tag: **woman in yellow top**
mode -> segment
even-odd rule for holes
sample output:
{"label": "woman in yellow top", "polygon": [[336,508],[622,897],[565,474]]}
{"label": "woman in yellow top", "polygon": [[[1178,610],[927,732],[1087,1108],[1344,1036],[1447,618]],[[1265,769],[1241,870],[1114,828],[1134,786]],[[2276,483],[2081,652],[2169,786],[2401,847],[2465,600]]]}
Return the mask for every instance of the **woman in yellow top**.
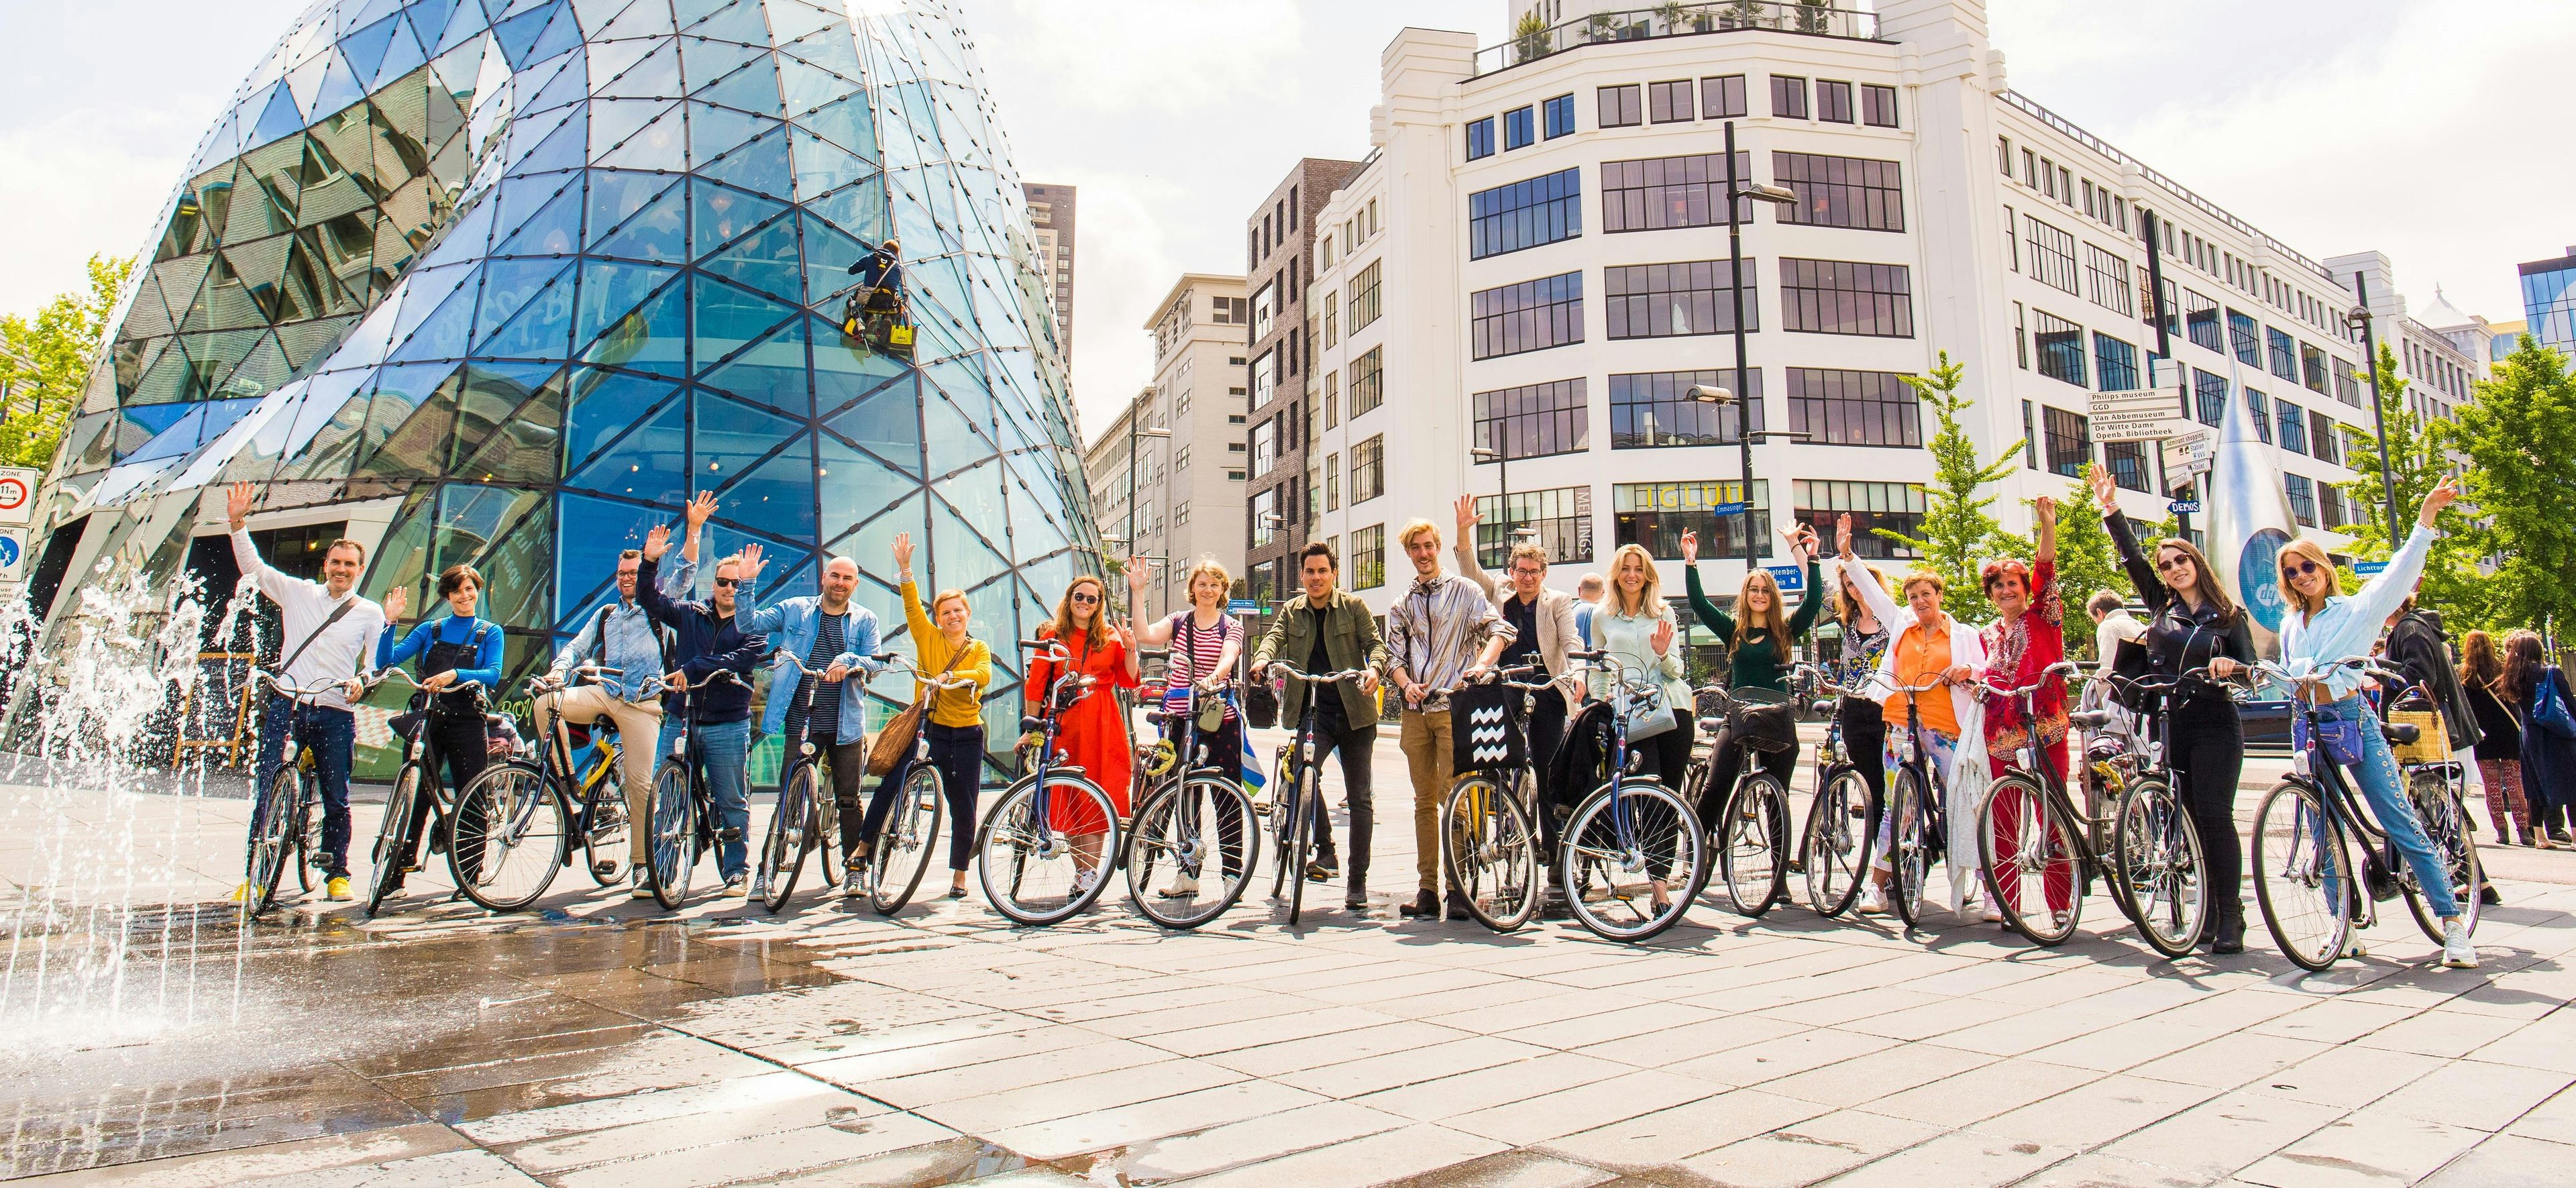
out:
{"label": "woman in yellow top", "polygon": [[[914,546],[909,534],[898,533],[892,542],[908,626],[920,672],[971,682],[971,686],[937,689],[921,726],[928,740],[929,761],[938,771],[947,801],[950,823],[951,898],[965,898],[967,869],[978,824],[976,809],[986,745],[980,697],[994,678],[990,646],[967,633],[972,611],[963,590],[941,590],[925,609],[912,569]],[[869,806],[862,834],[873,841],[910,770],[910,760],[880,782]],[[916,679],[915,700],[934,692],[926,682]]]}

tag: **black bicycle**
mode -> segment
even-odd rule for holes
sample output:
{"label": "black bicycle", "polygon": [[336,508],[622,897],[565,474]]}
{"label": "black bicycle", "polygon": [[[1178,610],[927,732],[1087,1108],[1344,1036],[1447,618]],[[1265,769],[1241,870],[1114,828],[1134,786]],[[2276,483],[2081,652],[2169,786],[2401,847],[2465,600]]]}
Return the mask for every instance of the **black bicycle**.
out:
{"label": "black bicycle", "polygon": [[[1455,884],[1474,918],[1496,932],[1510,932],[1526,924],[1538,909],[1542,897],[1541,874],[1550,859],[1541,853],[1536,757],[1525,749],[1521,764],[1470,772],[1457,777],[1441,808],[1443,849]],[[1519,691],[1519,718],[1526,723],[1533,699],[1552,685],[1540,667],[1524,665],[1499,670],[1488,677]],[[1460,720],[1452,728],[1469,732],[1491,729],[1500,738],[1502,723]]]}
{"label": "black bicycle", "polygon": [[[850,877],[865,892],[875,912],[887,916],[903,908],[917,890],[933,860],[946,811],[943,778],[930,759],[928,730],[916,729],[911,756],[900,785],[889,789],[881,780],[874,796],[898,796],[876,836],[867,840],[868,850]],[[908,657],[882,653],[875,658],[913,676],[931,688],[930,697],[952,688],[973,688],[973,680],[923,671]]]}
{"label": "black bicycle", "polygon": [[[1897,765],[1887,772],[1888,788],[1887,805],[1880,827],[1891,868],[1889,905],[1908,931],[1917,924],[1932,862],[1941,861],[1947,849],[1946,781],[1919,740],[1922,727],[1917,699],[1921,693],[1940,689],[1947,683],[1937,676],[1927,684],[1891,687],[1907,701],[1905,729],[1893,743]],[[1953,879],[1968,877],[1964,872],[1952,872]]]}
{"label": "black bicycle", "polygon": [[[2114,687],[2166,703],[2150,716],[2151,736],[2131,736],[2122,752],[2093,765],[2094,781],[2114,805],[2109,853],[2112,870],[2111,889],[2150,947],[2171,960],[2187,956],[2198,942],[2213,907],[2207,897],[2209,866],[2190,814],[2172,781],[2171,695],[2188,683],[2209,677],[2206,664],[2177,676],[2107,677]],[[2072,712],[2070,722],[2089,732],[2112,728],[2117,710]]]}
{"label": "black bicycle", "polygon": [[[441,756],[425,742],[434,699],[417,691],[420,681],[405,669],[389,668],[378,671],[376,681],[399,680],[416,688],[407,728],[399,731],[403,758],[389,794],[373,850],[366,911],[372,917],[395,890],[404,875],[420,870],[413,846],[425,846],[430,854],[445,853],[459,889],[479,876],[479,871],[460,864],[451,842],[456,799],[437,776]],[[407,832],[410,820],[419,810],[425,796],[430,817],[416,842]],[[447,686],[442,692],[462,692],[482,688],[479,680],[466,679]]]}
{"label": "black bicycle", "polygon": [[[286,756],[267,787],[260,789],[252,815],[243,889],[235,894],[245,918],[258,916],[273,903],[291,852],[302,892],[311,893],[317,864],[328,860],[321,843],[319,757],[309,745],[299,745]],[[254,667],[251,676],[292,700],[288,729],[291,740],[294,720],[313,706],[313,699],[341,688],[337,681],[305,689],[289,685],[268,670]]]}
{"label": "black bicycle", "polygon": [[[1842,733],[1841,716],[1826,702],[1827,732],[1815,755],[1815,791],[1799,844],[1797,864],[1805,880],[1810,908],[1828,918],[1838,918],[1850,909],[1866,879],[1883,805],[1862,770],[1851,761]],[[1849,695],[1845,689],[1829,681],[1819,681],[1816,691],[1838,697]]]}
{"label": "black bicycle", "polygon": [[681,731],[671,754],[660,757],[648,806],[647,856],[651,890],[660,908],[675,911],[686,901],[693,872],[703,855],[725,839],[715,821],[715,807],[704,777],[704,744],[691,710],[697,691],[712,682],[743,683],[731,669],[718,669],[682,691],[675,712],[680,715]]}
{"label": "black bicycle", "polygon": [[1062,714],[1096,689],[1095,678],[1067,669],[1073,657],[1054,639],[1019,640],[1019,647],[1036,653],[1030,661],[1053,663],[1058,674],[1050,683],[1039,715],[1021,719],[1022,733],[1036,731],[1041,737],[1021,776],[1006,788],[978,829],[976,869],[988,901],[1005,916],[1024,926],[1050,926],[1085,910],[1101,895],[1108,881],[1108,866],[1121,852],[1121,822],[1110,797],[1077,765],[1061,762],[1057,744]]}
{"label": "black bicycle", "polygon": [[[2061,944],[2073,935],[2095,877],[2109,873],[2110,862],[2092,845],[2093,830],[2080,819],[2065,790],[2065,774],[2049,761],[2054,749],[2043,746],[2037,736],[2034,698],[2050,679],[2079,674],[2076,664],[2062,660],[2046,668],[2036,682],[2015,688],[1981,685],[1982,693],[2017,702],[2026,729],[2024,742],[2006,757],[2006,770],[1992,781],[1979,805],[1975,821],[1982,880],[2005,925],[2044,948]],[[2136,911],[2125,897],[2115,893],[2115,902],[2125,915]]]}
{"label": "black bicycle", "polygon": [[[602,888],[613,884],[625,869],[631,837],[622,790],[614,774],[617,748],[603,738],[587,770],[576,766],[567,735],[581,729],[565,723],[565,729],[539,741],[532,751],[487,766],[459,794],[455,821],[476,823],[453,830],[451,852],[476,854],[475,878],[460,878],[457,888],[478,905],[493,911],[520,911],[543,896],[559,868],[575,861],[576,841],[592,877]],[[623,676],[619,670],[587,664],[573,671],[585,676]],[[532,696],[545,696],[562,688],[542,676],[530,685]]]}
{"label": "black bicycle", "polygon": [[[1760,764],[1762,754],[1782,749],[1747,728],[1751,714],[1788,703],[1788,695],[1756,686],[1727,691],[1703,689],[1700,696],[1714,698],[1720,706],[1717,716],[1700,719],[1703,729],[1713,731],[1707,758],[1694,766],[1694,786],[1688,800],[1696,806],[1717,806],[1713,817],[1704,823],[1717,859],[1719,880],[1730,906],[1741,915],[1755,918],[1786,898],[1792,828],[1787,787]],[[1709,787],[1720,738],[1735,737],[1739,755],[1736,781],[1720,800],[1711,798]]]}
{"label": "black bicycle", "polygon": [[1124,865],[1131,899],[1141,914],[1163,927],[1184,930],[1199,927],[1231,908],[1249,886],[1261,847],[1250,795],[1213,760],[1198,721],[1204,713],[1220,713],[1232,699],[1192,685],[1180,711],[1148,710],[1146,720],[1169,729],[1170,736],[1143,747]]}
{"label": "black bicycle", "polygon": [[1579,923],[1604,939],[1634,942],[1652,938],[1679,922],[1709,875],[1707,847],[1695,810],[1658,780],[1630,775],[1630,718],[1643,713],[1666,712],[1661,685],[1636,674],[1605,649],[1568,654],[1589,664],[1606,665],[1610,671],[1611,741],[1607,779],[1576,806],[1561,837],[1557,858],[1569,908]]}
{"label": "black bicycle", "polygon": [[1356,669],[1320,674],[1306,674],[1286,662],[1273,660],[1265,671],[1309,685],[1307,702],[1296,731],[1282,751],[1277,776],[1279,786],[1266,810],[1274,836],[1274,879],[1270,897],[1277,899],[1285,892],[1289,902],[1288,924],[1294,928],[1300,920],[1303,893],[1317,829],[1330,827],[1322,819],[1325,812],[1316,730],[1321,697],[1338,695],[1334,687],[1341,681],[1366,676],[1366,670]]}
{"label": "black bicycle", "polygon": [[[784,910],[810,854],[819,847],[824,853],[820,872],[827,888],[837,885],[837,869],[830,855],[838,834],[837,805],[833,797],[821,794],[817,771],[820,757],[811,739],[800,736],[787,740],[787,767],[754,872],[753,892],[773,915]],[[809,691],[801,677],[812,672],[794,653],[781,649],[772,655],[793,664],[799,675],[798,700],[785,720],[792,724],[808,720],[812,698],[825,692],[826,683],[818,679]],[[843,679],[864,679],[864,674],[853,668]],[[831,685],[830,695],[840,696],[840,686]],[[873,657],[881,662],[890,657]]]}

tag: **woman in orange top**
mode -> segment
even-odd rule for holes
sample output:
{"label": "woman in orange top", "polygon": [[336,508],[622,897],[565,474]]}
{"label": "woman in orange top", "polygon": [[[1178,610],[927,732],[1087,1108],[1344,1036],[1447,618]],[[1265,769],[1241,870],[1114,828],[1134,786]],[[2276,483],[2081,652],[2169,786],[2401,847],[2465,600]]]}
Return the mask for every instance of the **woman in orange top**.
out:
{"label": "woman in orange top", "polygon": [[[1120,817],[1129,816],[1133,750],[1113,689],[1138,687],[1136,658],[1125,633],[1108,622],[1105,583],[1086,574],[1072,580],[1057,607],[1053,621],[1038,630],[1038,638],[1056,640],[1070,660],[1033,660],[1023,692],[1030,714],[1042,714],[1050,686],[1066,673],[1090,676],[1097,682],[1060,714],[1057,727],[1058,762],[1076,766],[1107,794]],[[1109,827],[1089,801],[1065,797],[1049,799],[1049,827],[1068,836],[1081,856],[1079,879],[1098,879],[1101,842]]]}

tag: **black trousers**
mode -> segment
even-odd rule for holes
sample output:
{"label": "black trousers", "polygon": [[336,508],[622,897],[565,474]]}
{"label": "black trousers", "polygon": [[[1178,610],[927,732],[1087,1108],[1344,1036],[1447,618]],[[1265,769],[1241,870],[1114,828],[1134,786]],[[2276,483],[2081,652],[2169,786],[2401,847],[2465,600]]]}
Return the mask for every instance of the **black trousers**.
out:
{"label": "black trousers", "polygon": [[1671,710],[1677,724],[1676,728],[1632,744],[1632,748],[1646,756],[1645,773],[1656,777],[1663,787],[1679,796],[1686,775],[1695,738],[1695,716],[1690,708]]}
{"label": "black trousers", "polygon": [[1839,700],[1836,711],[1840,727],[1843,757],[1866,779],[1873,802],[1883,802],[1885,791],[1884,752],[1886,728],[1883,708],[1879,703],[1844,696]]}
{"label": "black trousers", "polygon": [[[978,821],[976,811],[984,754],[984,728],[980,725],[954,728],[927,721],[921,728],[929,740],[929,763],[940,775],[950,819],[950,870],[961,872],[969,869]],[[872,842],[880,832],[886,816],[900,798],[901,788],[910,773],[912,761],[908,759],[891,777],[881,781],[868,803],[860,839]]]}
{"label": "black trousers", "polygon": [[2172,764],[2176,770],[2177,788],[2190,813],[2209,871],[2208,896],[2215,913],[2239,911],[2243,860],[2233,809],[2244,756],[2242,725],[2235,706],[2222,700],[2210,705],[2195,699],[2172,711]]}
{"label": "black trousers", "polygon": [[[1228,779],[1241,785],[1243,752],[1241,717],[1229,715],[1216,731],[1198,732],[1196,742],[1205,766],[1216,767]],[[1219,845],[1219,868],[1224,877],[1230,878],[1242,867],[1246,821],[1240,812],[1221,808],[1216,810]],[[1185,829],[1198,829],[1200,802],[1194,798],[1185,798],[1180,804],[1181,822]],[[1179,746],[1184,724],[1176,719],[1163,723],[1164,737]],[[1179,756],[1175,763],[1191,764],[1192,756]],[[1141,803],[1131,806],[1131,810],[1141,809]]]}
{"label": "black trousers", "polygon": [[[452,824],[453,836],[466,839],[466,852],[459,855],[460,876],[470,881],[479,874],[479,846],[484,827],[478,810],[462,802],[461,792],[488,764],[485,723],[481,715],[447,715],[432,709],[424,732],[425,764],[431,777],[437,777],[442,762],[447,772],[444,786],[456,806],[457,818]],[[407,867],[418,861],[422,835],[434,813],[433,790],[424,785],[414,803],[410,821],[405,825],[402,848],[394,859]]]}
{"label": "black trousers", "polygon": [[[1317,765],[1337,752],[1346,792],[1350,858],[1346,874],[1349,889],[1365,889],[1373,839],[1374,811],[1371,771],[1377,728],[1375,722],[1353,728],[1340,714],[1319,711],[1316,717]],[[1328,819],[1318,819],[1316,833],[1317,859],[1331,864],[1338,859]],[[1325,689],[1315,691],[1326,696],[1338,696],[1335,690]],[[1284,770],[1274,778],[1287,779]]]}
{"label": "black trousers", "polygon": [[[1560,833],[1559,810],[1570,813],[1574,797],[1589,791],[1554,788],[1548,776],[1563,745],[1570,709],[1561,687],[1553,686],[1534,695],[1526,730],[1532,760],[1536,798],[1534,808],[1544,856],[1555,855]],[[1554,881],[1558,869],[1551,859],[1547,864],[1549,880]]]}
{"label": "black trousers", "polygon": [[[1733,789],[1740,773],[1746,748],[1735,741],[1732,730],[1721,728],[1713,744],[1710,782],[1704,790],[1704,802],[1696,807],[1704,823],[1713,823],[1724,809],[1724,799]],[[1785,791],[1791,787],[1800,751],[1797,745],[1782,751],[1757,753],[1759,767],[1777,779]]]}

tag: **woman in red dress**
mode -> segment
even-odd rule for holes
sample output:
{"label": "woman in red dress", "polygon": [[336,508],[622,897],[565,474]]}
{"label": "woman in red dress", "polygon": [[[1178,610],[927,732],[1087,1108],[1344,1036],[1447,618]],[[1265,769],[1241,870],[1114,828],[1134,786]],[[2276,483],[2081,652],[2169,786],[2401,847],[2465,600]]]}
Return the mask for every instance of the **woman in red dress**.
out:
{"label": "woman in red dress", "polygon": [[[1982,631],[1987,660],[1984,679],[1991,688],[2018,688],[2038,682],[2046,669],[2064,659],[2064,605],[2055,579],[2056,508],[2054,499],[2043,496],[2036,501],[2037,528],[2034,561],[2028,569],[2012,559],[1989,562],[1981,573],[1983,587],[2001,617]],[[2039,752],[2040,767],[2062,787],[2068,770],[2066,743],[2069,722],[2064,678],[2049,677],[2032,697],[2030,718],[2026,721],[2019,698],[1988,697],[1983,723],[1991,774],[2000,778],[2016,750],[2027,745]],[[1997,799],[1993,818],[1996,876],[2002,894],[2019,900],[2019,868],[2013,863],[2018,854],[2022,811],[2040,811],[2014,798]],[[2073,885],[2072,862],[2050,861],[2043,872],[2043,893],[2052,912],[2063,913],[2070,907]],[[1989,922],[2002,919],[1997,905],[1989,901],[1984,914]]]}
{"label": "woman in red dress", "polygon": [[[1058,641],[1070,660],[1033,660],[1023,692],[1031,714],[1042,712],[1050,685],[1062,674],[1076,673],[1093,677],[1097,683],[1059,716],[1057,732],[1058,762],[1080,767],[1085,775],[1106,793],[1122,819],[1130,814],[1129,796],[1134,751],[1113,690],[1138,687],[1137,660],[1125,633],[1108,622],[1105,583],[1089,575],[1075,578],[1058,604],[1053,621],[1039,630],[1038,637]],[[1065,798],[1049,803],[1049,827],[1068,836],[1086,861],[1078,859],[1083,880],[1097,879],[1102,840],[1109,827],[1087,800]]]}

